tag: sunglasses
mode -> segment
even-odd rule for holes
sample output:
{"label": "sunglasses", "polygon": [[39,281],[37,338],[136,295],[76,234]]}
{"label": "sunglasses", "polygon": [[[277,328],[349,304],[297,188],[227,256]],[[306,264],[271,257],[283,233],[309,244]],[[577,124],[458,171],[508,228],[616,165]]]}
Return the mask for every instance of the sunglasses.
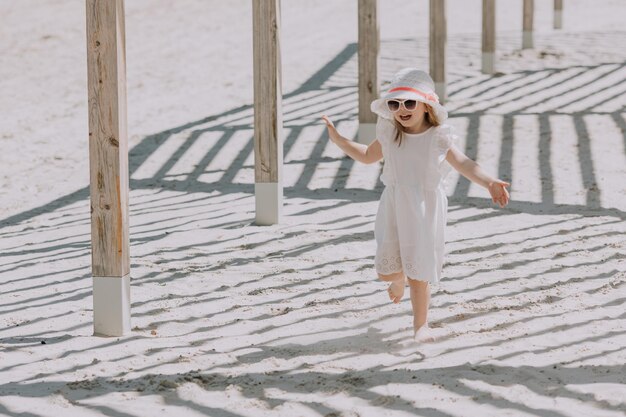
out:
{"label": "sunglasses", "polygon": [[391,112],[396,112],[400,110],[401,105],[408,111],[416,110],[417,105],[417,101],[412,99],[406,100],[400,100],[392,99],[386,101],[388,108]]}

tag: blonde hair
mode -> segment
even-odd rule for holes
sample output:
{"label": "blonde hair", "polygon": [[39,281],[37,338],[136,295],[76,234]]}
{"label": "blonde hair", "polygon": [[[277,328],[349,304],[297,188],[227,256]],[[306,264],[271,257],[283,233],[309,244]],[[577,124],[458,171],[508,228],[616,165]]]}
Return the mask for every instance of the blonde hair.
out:
{"label": "blonde hair", "polygon": [[[429,126],[437,126],[441,125],[441,121],[437,117],[431,106],[425,103],[426,111],[426,120]],[[404,128],[394,117],[395,133],[394,138],[394,142],[398,142],[398,146],[400,146],[402,141],[403,135],[405,132]]]}

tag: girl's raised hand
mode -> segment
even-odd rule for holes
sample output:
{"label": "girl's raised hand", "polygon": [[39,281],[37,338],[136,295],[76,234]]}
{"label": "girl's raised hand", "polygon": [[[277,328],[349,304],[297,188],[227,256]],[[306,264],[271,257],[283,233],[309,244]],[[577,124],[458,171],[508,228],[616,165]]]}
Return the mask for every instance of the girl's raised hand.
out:
{"label": "girl's raised hand", "polygon": [[331,140],[331,141],[335,142],[338,137],[340,136],[333,123],[326,115],[322,115],[322,117],[321,117],[326,124],[328,131],[329,136]]}
{"label": "girl's raised hand", "polygon": [[496,180],[488,184],[488,189],[492,198],[492,201],[500,205],[501,208],[507,205],[509,201],[509,193],[506,187],[510,186],[510,183],[500,180]]}

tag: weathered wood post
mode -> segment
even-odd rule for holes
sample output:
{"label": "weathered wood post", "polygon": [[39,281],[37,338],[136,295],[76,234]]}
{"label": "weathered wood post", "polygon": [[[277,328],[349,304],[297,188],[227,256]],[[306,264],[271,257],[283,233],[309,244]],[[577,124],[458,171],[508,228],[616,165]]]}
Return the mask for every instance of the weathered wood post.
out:
{"label": "weathered wood post", "polygon": [[254,71],[254,134],[256,225],[269,225],[279,223],[281,217],[283,192],[282,179],[283,148],[282,133],[283,126],[282,117],[281,55],[280,49],[280,0],[253,0],[253,49]]}
{"label": "weathered wood post", "polygon": [[445,65],[446,51],[446,43],[447,39],[446,29],[445,0],[430,0],[430,74],[435,84],[435,89],[436,93],[439,97],[441,103],[446,102],[446,69]]}
{"label": "weathered wood post", "polygon": [[563,0],[554,0],[554,29],[562,29],[562,18]]}
{"label": "weathered wood post", "polygon": [[126,73],[124,0],[101,1],[97,0],[86,0],[89,133],[91,223],[94,323],[94,335],[120,336],[130,332],[130,285],[128,202],[129,187],[127,130]]}
{"label": "weathered wood post", "polygon": [[379,49],[379,27],[377,15],[378,0],[358,0],[358,76],[359,128],[357,137],[357,141],[361,143],[368,144],[375,138],[376,134],[375,128],[376,122],[376,115],[370,111],[370,103],[377,98],[379,94],[378,71]]}
{"label": "weathered wood post", "polygon": [[522,49],[528,49],[533,48],[533,28],[534,0],[523,0],[523,30]]}
{"label": "weathered wood post", "polygon": [[493,74],[495,71],[495,46],[496,42],[495,15],[495,0],[483,0],[482,9],[482,72],[485,74]]}

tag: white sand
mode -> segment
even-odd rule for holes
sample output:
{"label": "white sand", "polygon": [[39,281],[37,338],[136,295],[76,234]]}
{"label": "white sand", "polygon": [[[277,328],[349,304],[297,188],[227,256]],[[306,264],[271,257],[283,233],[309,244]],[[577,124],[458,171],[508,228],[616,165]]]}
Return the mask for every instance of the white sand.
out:
{"label": "white sand", "polygon": [[[92,337],[84,1],[74,0],[0,1],[0,282],[0,415],[21,416],[295,416],[623,416],[626,412],[625,289],[626,227],[625,12],[622,0],[565,1],[563,31],[552,31],[551,1],[536,2],[536,49],[521,51],[521,1],[498,2],[498,78],[480,75],[480,0],[448,1],[450,122],[460,131],[462,148],[492,173],[512,182],[512,202],[504,211],[492,205],[485,191],[452,174],[449,183],[450,204],[444,279],[432,296],[431,323],[447,336],[433,344],[415,346],[411,341],[410,301],[389,304],[384,284],[375,280],[373,225],[380,190],[378,165],[356,165],[328,143],[318,116],[327,111],[347,136],[356,132],[356,0],[283,1],[283,54],[285,133],[285,218],[279,226],[254,227],[252,130],[251,1],[127,0],[128,111],[131,155],[132,335],[120,339]],[[404,65],[427,67],[427,1],[385,0],[381,2],[382,74],[385,80]]]}

